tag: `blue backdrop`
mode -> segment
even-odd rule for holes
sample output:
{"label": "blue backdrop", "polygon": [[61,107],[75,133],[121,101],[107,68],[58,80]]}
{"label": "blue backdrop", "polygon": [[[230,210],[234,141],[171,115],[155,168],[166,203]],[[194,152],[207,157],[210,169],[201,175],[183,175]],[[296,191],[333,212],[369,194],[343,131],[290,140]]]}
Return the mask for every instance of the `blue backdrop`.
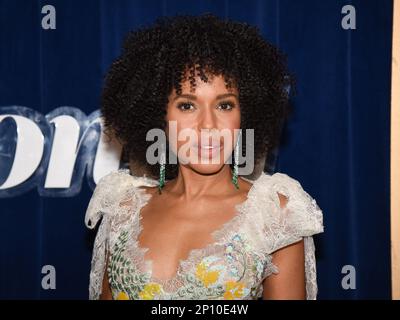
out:
{"label": "blue backdrop", "polygon": [[[120,47],[126,33],[163,15],[211,12],[223,18],[231,18],[258,26],[266,38],[287,53],[290,67],[297,77],[297,96],[293,99],[295,114],[285,129],[275,168],[299,180],[305,190],[314,197],[324,213],[325,233],[316,237],[319,299],[333,299],[390,298],[389,141],[391,40],[392,32],[392,1],[373,0],[345,1],[296,0],[196,1],[121,1],[53,1],[0,0],[0,115],[16,109],[9,106],[24,106],[44,116],[60,106],[76,107],[88,115],[99,108],[99,97],[104,75],[111,62],[120,52]],[[83,218],[93,189],[93,181],[82,174],[75,194],[39,195],[37,187],[26,188],[18,193],[0,188],[0,298],[32,298],[37,299],[70,298],[87,299],[91,252],[94,234],[85,229]],[[4,119],[0,124],[0,186],[6,179],[12,163],[14,149],[9,139],[15,127]],[[344,30],[341,25],[342,7],[349,4],[356,8],[356,29]],[[56,270],[56,290],[44,290],[41,285],[43,265],[53,265]],[[56,10],[56,30],[42,29],[42,6],[52,4]],[[342,268],[350,264],[356,269],[356,289],[342,289]]]}

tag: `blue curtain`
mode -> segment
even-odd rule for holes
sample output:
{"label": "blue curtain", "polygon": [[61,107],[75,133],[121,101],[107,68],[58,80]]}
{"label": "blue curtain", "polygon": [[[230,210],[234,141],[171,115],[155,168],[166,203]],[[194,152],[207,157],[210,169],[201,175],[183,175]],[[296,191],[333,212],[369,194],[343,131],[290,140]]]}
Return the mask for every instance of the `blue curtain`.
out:
{"label": "blue curtain", "polygon": [[[290,68],[297,78],[297,94],[293,100],[295,113],[283,132],[283,138],[274,170],[286,173],[298,180],[306,191],[314,197],[324,213],[325,233],[316,237],[319,299],[390,299],[389,133],[392,1],[373,0],[367,1],[310,0],[182,1],[163,0],[129,1],[125,0],[49,1],[1,0],[0,8],[0,110],[10,106],[25,106],[45,115],[60,106],[73,106],[88,114],[99,108],[99,97],[105,72],[120,52],[123,39],[128,31],[152,22],[159,16],[181,13],[197,14],[211,12],[223,18],[231,18],[258,26],[266,38],[287,53]],[[64,299],[68,298],[87,299],[91,252],[94,234],[85,229],[83,218],[93,187],[83,178],[80,192],[72,197],[40,197],[36,188],[14,196],[7,196],[4,190],[0,190],[0,298]],[[42,7],[49,4],[56,8],[56,30],[45,30],[41,28]],[[42,266],[48,264],[56,267],[56,290],[42,290]],[[341,27],[342,7],[349,4],[356,8],[356,29],[345,30]],[[346,265],[354,266],[356,273],[356,289],[342,289],[342,268]],[[0,156],[0,176],[4,181],[8,172],[10,158]],[[9,143],[1,134],[8,130],[4,120],[0,125],[0,151],[4,151]]]}

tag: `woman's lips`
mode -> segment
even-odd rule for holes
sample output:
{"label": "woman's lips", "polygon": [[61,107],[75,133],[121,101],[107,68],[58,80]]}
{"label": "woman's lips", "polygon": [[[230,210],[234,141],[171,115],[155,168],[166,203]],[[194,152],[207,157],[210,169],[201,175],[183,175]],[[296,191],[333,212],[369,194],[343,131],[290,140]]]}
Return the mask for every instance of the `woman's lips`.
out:
{"label": "woman's lips", "polygon": [[223,149],[223,146],[221,145],[202,145],[204,146],[198,145],[194,145],[194,148],[196,148],[198,152],[198,154],[202,156],[204,155],[209,157],[214,155],[218,152]]}

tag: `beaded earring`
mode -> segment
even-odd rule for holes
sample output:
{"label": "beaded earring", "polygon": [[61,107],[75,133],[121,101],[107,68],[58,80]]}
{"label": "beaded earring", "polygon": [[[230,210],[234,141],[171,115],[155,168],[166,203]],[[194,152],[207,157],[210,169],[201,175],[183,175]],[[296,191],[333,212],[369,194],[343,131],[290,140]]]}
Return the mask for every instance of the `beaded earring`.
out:
{"label": "beaded earring", "polygon": [[160,167],[159,180],[159,184],[158,188],[159,190],[159,194],[161,194],[161,189],[164,187],[165,183],[165,150],[162,150],[160,156]]}
{"label": "beaded earring", "polygon": [[238,136],[238,137],[236,145],[234,149],[234,167],[232,171],[233,176],[232,178],[232,182],[237,190],[238,188],[239,190],[238,181],[238,173],[239,155],[239,143],[241,132],[240,130]]}

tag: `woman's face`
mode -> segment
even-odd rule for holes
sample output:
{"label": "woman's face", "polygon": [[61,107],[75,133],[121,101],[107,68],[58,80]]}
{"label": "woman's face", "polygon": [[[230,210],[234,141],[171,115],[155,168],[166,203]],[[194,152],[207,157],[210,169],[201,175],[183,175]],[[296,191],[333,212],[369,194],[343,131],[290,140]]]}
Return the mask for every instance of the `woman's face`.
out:
{"label": "woman's face", "polygon": [[[166,132],[170,147],[177,156],[180,165],[184,165],[202,174],[211,174],[217,172],[229,159],[236,141],[241,120],[237,88],[226,89],[223,76],[214,76],[208,78],[207,84],[197,76],[195,91],[190,93],[190,83],[187,79],[182,84],[182,94],[178,96],[174,88],[170,95],[167,110],[167,125]],[[176,124],[176,129],[172,126]]]}

